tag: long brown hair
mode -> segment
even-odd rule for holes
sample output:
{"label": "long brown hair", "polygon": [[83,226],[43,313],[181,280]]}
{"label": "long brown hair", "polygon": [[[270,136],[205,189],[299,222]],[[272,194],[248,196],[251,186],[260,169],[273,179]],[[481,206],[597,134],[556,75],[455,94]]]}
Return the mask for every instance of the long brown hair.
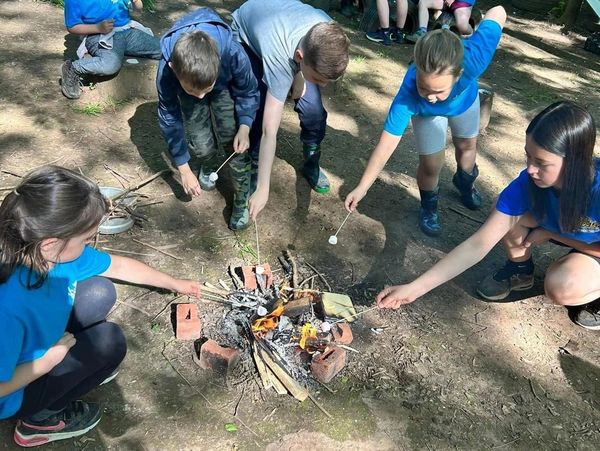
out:
{"label": "long brown hair", "polygon": [[[537,145],[548,151],[564,158],[562,170],[562,186],[560,196],[560,227],[562,232],[571,232],[576,230],[584,219],[591,196],[591,191],[595,174],[593,156],[596,134],[594,121],[590,113],[575,103],[567,101],[560,101],[552,104],[536,115],[527,128],[526,134],[534,140]],[[532,198],[533,211],[539,218],[545,215],[542,188],[539,188],[530,180],[530,194]]]}
{"label": "long brown hair", "polygon": [[464,57],[464,47],[461,39],[451,31],[446,29],[440,29],[427,33],[416,42],[414,53],[414,62],[418,71],[425,74],[440,75],[451,75],[456,78],[461,74]]}
{"label": "long brown hair", "polygon": [[7,195],[0,206],[0,283],[4,283],[19,266],[28,266],[29,272],[26,284],[29,289],[40,287],[46,279],[48,271],[48,263],[43,257],[41,251],[42,241],[49,238],[57,238],[65,241],[88,231],[99,224],[108,207],[108,202],[101,194],[97,185],[87,178],[67,169],[56,166],[44,166],[28,174],[16,188]]}

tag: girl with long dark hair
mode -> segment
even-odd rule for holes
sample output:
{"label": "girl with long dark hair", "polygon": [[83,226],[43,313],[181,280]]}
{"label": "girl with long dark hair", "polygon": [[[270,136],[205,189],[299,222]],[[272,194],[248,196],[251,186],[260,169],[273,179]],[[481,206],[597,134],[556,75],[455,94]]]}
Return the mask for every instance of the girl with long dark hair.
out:
{"label": "girl with long dark hair", "polygon": [[525,148],[527,168],[500,193],[492,212],[482,227],[424,274],[409,284],[386,288],[377,297],[377,304],[383,308],[395,308],[410,302],[461,273],[481,260],[501,240],[509,258],[502,268],[485,278],[476,289],[480,296],[490,300],[503,300],[513,291],[526,290],[534,285],[532,247],[550,241],[571,248],[570,252],[557,260],[546,271],[544,287],[546,295],[556,304],[570,307],[571,317],[578,324],[589,329],[600,329],[600,302],[593,302],[600,297],[600,160],[593,158],[596,133],[593,117],[585,110],[572,102],[558,102],[549,106],[537,115],[527,128]]}

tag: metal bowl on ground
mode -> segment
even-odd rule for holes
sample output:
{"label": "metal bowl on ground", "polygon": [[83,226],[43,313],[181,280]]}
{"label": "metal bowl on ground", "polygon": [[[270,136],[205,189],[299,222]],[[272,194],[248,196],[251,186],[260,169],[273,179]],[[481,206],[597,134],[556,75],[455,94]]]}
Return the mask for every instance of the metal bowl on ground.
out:
{"label": "metal bowl on ground", "polygon": [[[104,217],[99,227],[99,234],[117,234],[131,229],[134,223],[134,219],[129,214],[125,217]],[[110,198],[124,192],[124,189],[112,187],[99,187],[100,191],[106,198]],[[119,198],[116,202],[120,207],[127,207],[132,205],[135,201],[135,195],[128,195],[123,198]]]}

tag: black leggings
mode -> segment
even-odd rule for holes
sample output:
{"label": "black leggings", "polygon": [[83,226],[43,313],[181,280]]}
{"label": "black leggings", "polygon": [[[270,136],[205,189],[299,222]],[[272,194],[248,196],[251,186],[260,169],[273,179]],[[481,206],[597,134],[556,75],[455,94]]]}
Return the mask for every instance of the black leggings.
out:
{"label": "black leggings", "polygon": [[76,342],[61,362],[45,375],[37,379],[25,387],[23,403],[13,418],[27,418],[36,414],[58,412],[65,408],[69,402],[78,399],[104,381],[119,365],[125,356],[127,350],[125,338],[119,326],[105,320],[116,299],[116,291],[112,281],[102,277],[92,277],[77,284],[74,306],[66,330],[75,336]]}

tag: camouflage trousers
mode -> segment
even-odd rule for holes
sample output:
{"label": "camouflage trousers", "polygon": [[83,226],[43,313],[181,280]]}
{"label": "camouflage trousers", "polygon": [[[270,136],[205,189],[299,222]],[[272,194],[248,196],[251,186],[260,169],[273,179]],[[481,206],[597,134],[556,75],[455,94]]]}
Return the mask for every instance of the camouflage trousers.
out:
{"label": "camouflage trousers", "polygon": [[[234,111],[234,103],[228,90],[212,91],[201,100],[187,95],[181,96],[180,101],[187,143],[192,159],[191,163],[195,164],[194,160],[201,165],[203,172],[207,174],[217,169],[233,151],[232,145],[237,129]],[[234,191],[234,202],[233,209],[247,208],[249,194],[251,166],[249,153],[245,152],[232,158],[229,162]]]}

